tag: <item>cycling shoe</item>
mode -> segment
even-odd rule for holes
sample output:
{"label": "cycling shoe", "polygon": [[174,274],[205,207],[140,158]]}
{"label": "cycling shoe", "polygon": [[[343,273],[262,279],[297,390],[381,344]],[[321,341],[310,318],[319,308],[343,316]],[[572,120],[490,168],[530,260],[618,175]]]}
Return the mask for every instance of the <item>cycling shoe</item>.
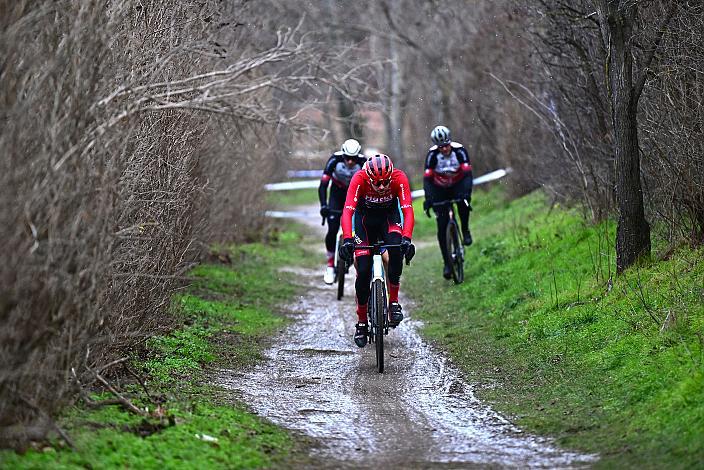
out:
{"label": "cycling shoe", "polygon": [[334,283],[335,277],[335,271],[334,267],[330,266],[327,266],[325,271],[324,274],[324,283],[330,285]]}
{"label": "cycling shoe", "polygon": [[398,326],[398,324],[402,321],[404,317],[402,313],[402,308],[398,302],[392,302],[389,307],[389,326],[394,327]]}
{"label": "cycling shoe", "polygon": [[452,270],[451,266],[446,264],[443,269],[443,277],[448,280],[451,279],[452,275]]}
{"label": "cycling shoe", "polygon": [[359,323],[356,325],[356,329],[354,337],[355,344],[360,348],[366,346],[368,339],[368,325],[365,323]]}

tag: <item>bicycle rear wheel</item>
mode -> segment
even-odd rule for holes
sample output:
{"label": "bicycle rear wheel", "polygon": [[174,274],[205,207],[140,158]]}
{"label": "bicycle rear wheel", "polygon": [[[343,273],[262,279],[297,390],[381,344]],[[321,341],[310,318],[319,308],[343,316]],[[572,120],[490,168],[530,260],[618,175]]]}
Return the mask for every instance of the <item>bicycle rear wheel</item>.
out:
{"label": "bicycle rear wheel", "polygon": [[336,266],[337,288],[337,300],[341,300],[344,294],[344,285],[345,275],[346,271],[345,262],[339,259]]}
{"label": "bicycle rear wheel", "polygon": [[338,284],[337,295],[337,300],[341,300],[343,296],[344,290],[344,276],[347,271],[346,264],[339,256],[339,249],[342,243],[342,236],[343,235],[339,234],[336,240],[336,244],[334,252],[334,265],[335,277],[334,282]]}
{"label": "bicycle rear wheel", "polygon": [[373,332],[376,349],[376,357],[377,369],[380,374],[384,371],[384,341],[385,313],[385,305],[383,280],[378,279],[374,281],[372,288],[373,301],[372,305],[374,310],[371,312],[374,318],[376,324]]}
{"label": "bicycle rear wheel", "polygon": [[463,260],[462,247],[456,222],[451,219],[447,226],[446,233],[446,239],[448,255],[450,257],[452,277],[455,284],[461,284],[464,279]]}

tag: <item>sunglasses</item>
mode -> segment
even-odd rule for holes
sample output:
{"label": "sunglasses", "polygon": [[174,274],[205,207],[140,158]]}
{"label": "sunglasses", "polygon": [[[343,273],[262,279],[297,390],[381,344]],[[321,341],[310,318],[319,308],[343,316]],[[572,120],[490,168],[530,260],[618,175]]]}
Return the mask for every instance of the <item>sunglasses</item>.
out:
{"label": "sunglasses", "polygon": [[443,149],[451,146],[452,145],[448,143],[446,144],[438,145],[439,150],[440,149]]}
{"label": "sunglasses", "polygon": [[372,186],[380,188],[390,186],[391,182],[391,178],[387,178],[389,179],[386,179],[378,181],[372,181]]}

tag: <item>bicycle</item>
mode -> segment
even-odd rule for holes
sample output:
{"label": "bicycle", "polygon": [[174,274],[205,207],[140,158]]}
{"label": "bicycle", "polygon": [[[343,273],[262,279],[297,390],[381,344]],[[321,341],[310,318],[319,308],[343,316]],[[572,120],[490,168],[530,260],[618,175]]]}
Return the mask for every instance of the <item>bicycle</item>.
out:
{"label": "bicycle", "polygon": [[[345,275],[349,272],[349,268],[345,264],[340,262],[338,251],[340,246],[343,242],[342,230],[341,227],[338,231],[338,235],[334,252],[334,279],[333,283],[337,283],[337,301],[341,300],[344,295],[344,289]],[[329,214],[342,214],[342,210],[330,210]],[[323,218],[322,226],[325,224],[325,218]]]}
{"label": "bicycle", "polygon": [[[450,263],[452,278],[455,284],[461,284],[464,279],[464,243],[463,236],[458,227],[455,215],[454,204],[458,204],[462,203],[470,206],[466,199],[459,198],[433,203],[431,207],[435,208],[449,206],[449,219],[445,234],[446,240],[447,253],[450,258]],[[425,214],[430,217],[429,209]]]}
{"label": "bicycle", "polygon": [[336,242],[334,263],[335,275],[335,281],[337,284],[337,301],[341,300],[344,295],[344,290],[345,276],[349,271],[349,267],[343,262],[339,258],[339,253],[338,255],[339,247],[344,242],[341,229]]}
{"label": "bicycle", "polygon": [[[372,251],[372,274],[370,295],[368,303],[368,317],[369,321],[368,336],[368,343],[375,343],[376,362],[376,366],[379,373],[383,373],[384,369],[384,336],[388,334],[390,326],[388,316],[387,288],[384,271],[384,267],[381,250],[384,249],[400,247],[400,244],[384,244],[384,242],[376,242],[371,245],[355,245],[354,250],[364,249],[368,249]],[[405,255],[405,260],[408,266],[415,252],[415,247],[411,244],[408,251]]]}

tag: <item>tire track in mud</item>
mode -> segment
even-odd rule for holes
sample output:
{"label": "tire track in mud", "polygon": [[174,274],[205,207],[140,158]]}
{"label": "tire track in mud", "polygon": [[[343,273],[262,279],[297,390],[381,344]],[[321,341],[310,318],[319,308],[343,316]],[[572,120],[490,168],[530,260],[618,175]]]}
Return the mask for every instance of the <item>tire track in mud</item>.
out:
{"label": "tire track in mud", "polygon": [[376,373],[374,347],[356,348],[352,339],[355,324],[353,282],[347,282],[345,296],[342,301],[335,300],[336,286],[322,285],[322,271],[286,267],[308,291],[285,309],[295,320],[280,336],[265,354],[266,360],[249,372],[220,371],[215,381],[230,390],[256,413],[281,426],[301,432],[314,438],[318,443],[312,453],[333,468],[348,467],[439,468],[504,467],[571,468],[589,466],[597,457],[557,449],[549,439],[527,435],[474,397],[472,385],[464,381],[449,361],[425,343],[417,333],[421,323],[412,319],[412,305],[406,302],[403,309],[407,319],[386,337],[386,371],[382,374]]}

